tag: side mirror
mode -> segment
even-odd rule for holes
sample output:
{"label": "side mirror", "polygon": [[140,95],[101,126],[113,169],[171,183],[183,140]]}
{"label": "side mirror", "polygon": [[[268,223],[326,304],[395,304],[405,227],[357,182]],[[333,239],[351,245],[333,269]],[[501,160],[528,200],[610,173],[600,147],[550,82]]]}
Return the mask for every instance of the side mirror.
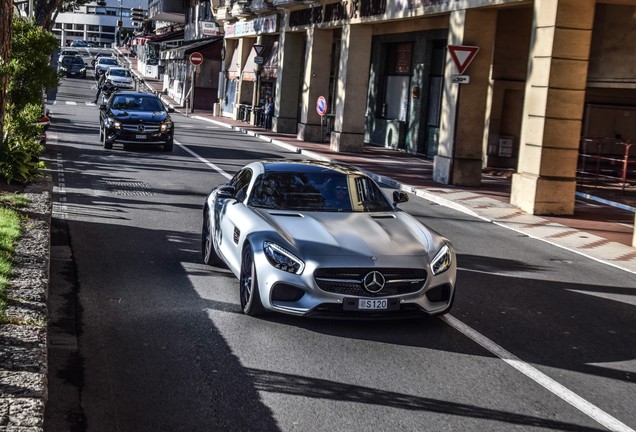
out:
{"label": "side mirror", "polygon": [[106,110],[106,105],[107,104],[103,103],[101,105],[100,103],[99,109],[102,110]]}
{"label": "side mirror", "polygon": [[403,203],[408,201],[409,200],[408,195],[406,192],[402,191],[394,191],[393,194],[393,204],[394,206],[398,204],[399,203]]}
{"label": "side mirror", "polygon": [[231,199],[234,198],[235,192],[235,188],[232,186],[222,186],[224,187],[220,187],[217,191],[217,198],[227,199]]}
{"label": "side mirror", "polygon": [[172,106],[168,106],[167,108],[167,112],[170,113],[174,113],[175,111],[173,107]]}

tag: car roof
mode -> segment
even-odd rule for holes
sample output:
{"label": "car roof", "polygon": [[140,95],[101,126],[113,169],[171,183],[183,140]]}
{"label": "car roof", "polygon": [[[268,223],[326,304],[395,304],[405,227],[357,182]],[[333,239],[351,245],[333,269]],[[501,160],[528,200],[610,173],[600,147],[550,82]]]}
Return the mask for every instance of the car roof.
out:
{"label": "car roof", "polygon": [[270,173],[273,172],[283,172],[314,173],[336,173],[348,175],[359,175],[366,176],[363,172],[357,168],[343,163],[328,162],[309,160],[269,160],[261,162],[264,172]]}

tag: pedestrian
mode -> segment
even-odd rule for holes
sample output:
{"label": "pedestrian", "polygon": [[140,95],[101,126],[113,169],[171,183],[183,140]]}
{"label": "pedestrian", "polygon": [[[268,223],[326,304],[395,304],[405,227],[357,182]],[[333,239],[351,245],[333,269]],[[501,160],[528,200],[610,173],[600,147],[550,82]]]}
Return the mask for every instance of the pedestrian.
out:
{"label": "pedestrian", "polygon": [[272,101],[271,97],[268,97],[264,108],[265,128],[265,129],[270,130],[271,130],[272,126],[272,119],[274,111],[274,105]]}
{"label": "pedestrian", "polygon": [[98,71],[99,77],[97,85],[97,92],[94,99],[93,103],[97,103],[99,97],[101,93],[105,80],[105,74],[104,70],[99,69],[101,70]]}

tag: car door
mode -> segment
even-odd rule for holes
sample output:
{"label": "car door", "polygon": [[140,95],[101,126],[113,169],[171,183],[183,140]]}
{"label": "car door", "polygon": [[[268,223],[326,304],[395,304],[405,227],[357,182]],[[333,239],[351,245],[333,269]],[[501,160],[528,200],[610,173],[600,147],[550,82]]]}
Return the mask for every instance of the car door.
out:
{"label": "car door", "polygon": [[235,199],[224,199],[216,201],[215,214],[215,221],[219,221],[215,226],[215,238],[221,254],[232,271],[237,275],[240,268],[240,261],[242,241],[245,237],[245,233],[241,231],[241,226],[245,226],[244,222],[249,211],[245,203],[250,182],[254,174],[251,169],[245,168],[235,175],[228,185],[234,186],[235,194]]}

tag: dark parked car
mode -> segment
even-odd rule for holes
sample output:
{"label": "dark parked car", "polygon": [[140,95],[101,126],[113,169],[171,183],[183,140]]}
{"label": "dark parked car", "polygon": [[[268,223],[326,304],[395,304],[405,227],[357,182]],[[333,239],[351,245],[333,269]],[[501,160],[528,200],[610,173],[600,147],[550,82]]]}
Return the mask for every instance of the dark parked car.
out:
{"label": "dark parked car", "polygon": [[162,145],[165,151],[170,152],[173,148],[173,137],[174,127],[168,110],[156,95],[140,92],[114,92],[105,104],[100,105],[100,137],[104,148],[111,149],[114,143],[135,144]]}
{"label": "dark parked car", "polygon": [[77,77],[86,78],[86,66],[81,56],[62,56],[59,62],[58,70],[63,73],[67,77]]}

